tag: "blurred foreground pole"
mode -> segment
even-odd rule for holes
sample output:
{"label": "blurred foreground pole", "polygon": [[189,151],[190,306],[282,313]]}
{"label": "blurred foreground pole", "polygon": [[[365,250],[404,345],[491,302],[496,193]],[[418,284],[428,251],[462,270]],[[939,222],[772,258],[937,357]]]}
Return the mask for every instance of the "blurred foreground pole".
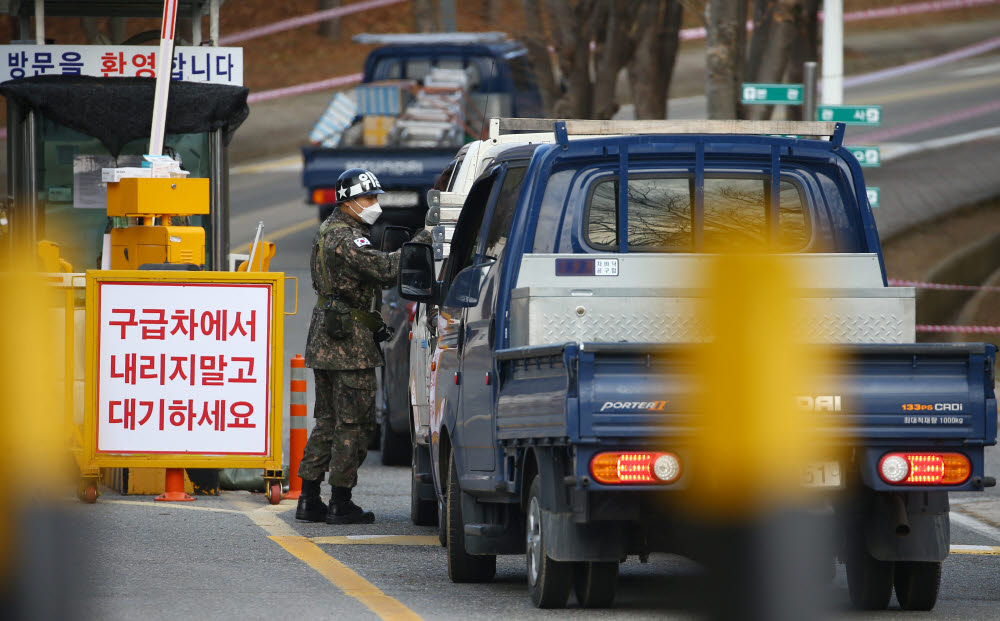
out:
{"label": "blurred foreground pole", "polygon": [[710,610],[717,619],[796,621],[818,617],[823,608],[820,577],[832,564],[822,529],[816,529],[807,509],[800,476],[807,463],[829,453],[807,415],[796,408],[796,394],[805,394],[831,362],[825,349],[805,343],[801,333],[807,324],[802,300],[794,289],[803,281],[784,256],[772,254],[709,254],[707,271],[699,277],[708,291],[702,316],[710,340],[693,350],[694,398],[692,409],[699,424],[692,468],[690,508],[697,523],[704,527],[705,558],[714,576]]}
{"label": "blurred foreground pole", "polygon": [[0,271],[0,342],[4,354],[0,358],[0,477],[7,491],[0,505],[0,611],[4,619],[68,619],[73,611],[67,599],[68,587],[78,566],[72,556],[73,538],[80,531],[70,525],[60,506],[71,487],[72,462],[68,450],[68,434],[60,401],[64,391],[60,385],[63,354],[57,335],[62,334],[64,319],[57,309],[62,293],[46,286],[40,275],[25,271]]}

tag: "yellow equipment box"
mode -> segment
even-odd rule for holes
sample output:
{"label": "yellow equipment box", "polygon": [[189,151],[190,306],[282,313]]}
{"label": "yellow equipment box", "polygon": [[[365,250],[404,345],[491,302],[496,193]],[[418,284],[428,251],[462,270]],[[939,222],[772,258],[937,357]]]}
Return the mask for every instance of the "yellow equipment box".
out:
{"label": "yellow equipment box", "polygon": [[171,215],[201,215],[209,213],[209,178],[124,178],[117,182],[107,183],[107,215],[113,217],[141,217]]}
{"label": "yellow equipment box", "polygon": [[168,226],[131,226],[133,227],[111,229],[111,264],[114,269],[136,269],[145,264],[178,263],[187,263],[203,266],[205,261],[205,231],[202,227]]}

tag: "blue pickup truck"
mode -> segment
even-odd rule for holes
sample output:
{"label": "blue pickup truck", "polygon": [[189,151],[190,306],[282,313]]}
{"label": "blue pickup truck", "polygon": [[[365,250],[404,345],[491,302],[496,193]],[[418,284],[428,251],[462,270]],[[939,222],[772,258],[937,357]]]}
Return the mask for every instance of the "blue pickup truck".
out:
{"label": "blue pickup truck", "polygon": [[[318,207],[320,221],[324,220],[333,208],[335,182],[341,171],[351,168],[364,168],[376,174],[387,193],[380,201],[383,208],[401,209],[414,208],[419,212],[417,226],[427,208],[426,193],[453,159],[458,148],[466,141],[481,138],[483,119],[498,116],[524,117],[543,116],[541,97],[535,83],[527,50],[524,45],[500,32],[486,33],[451,33],[433,34],[357,35],[354,39],[357,43],[378,45],[366,58],[360,90],[369,85],[411,83],[420,90],[436,71],[453,77],[458,71],[461,81],[461,101],[455,102],[446,97],[433,100],[411,114],[397,101],[377,101],[390,107],[393,117],[383,117],[398,130],[409,123],[407,131],[393,131],[382,144],[363,144],[360,118],[371,109],[358,105],[353,130],[344,131],[344,137],[334,148],[308,144],[302,148],[304,164],[302,178],[307,194],[306,203]],[[440,95],[443,86],[431,86],[427,90]],[[416,105],[425,96],[418,91]]]}
{"label": "blue pickup truck", "polygon": [[[996,482],[984,472],[984,448],[996,444],[995,347],[984,344],[916,344],[913,289],[887,287],[879,240],[858,161],[843,147],[844,124],[812,123],[556,121],[554,143],[525,147],[531,154],[490,166],[470,190],[455,228],[448,260],[437,275],[430,245],[404,244],[398,289],[403,298],[438,305],[430,396],[430,467],[451,580],[464,583],[492,580],[498,554],[525,554],[531,599],[538,607],[563,607],[573,589],[582,607],[611,605],[620,561],[660,551],[696,555],[685,543],[689,525],[678,508],[694,475],[690,435],[699,423],[675,398],[688,389],[676,360],[699,338],[698,300],[704,293],[691,267],[704,258],[712,240],[723,233],[778,240],[787,258],[810,267],[808,339],[835,349],[844,361],[836,376],[819,378],[826,391],[802,394],[800,406],[815,418],[839,457],[811,463],[802,483],[828,500],[841,539],[835,555],[846,564],[850,598],[858,609],[886,609],[894,591],[904,610],[928,610],[936,604],[942,562],[950,550],[948,493],[980,491]],[[552,120],[500,119],[511,130],[538,131],[553,127]]]}

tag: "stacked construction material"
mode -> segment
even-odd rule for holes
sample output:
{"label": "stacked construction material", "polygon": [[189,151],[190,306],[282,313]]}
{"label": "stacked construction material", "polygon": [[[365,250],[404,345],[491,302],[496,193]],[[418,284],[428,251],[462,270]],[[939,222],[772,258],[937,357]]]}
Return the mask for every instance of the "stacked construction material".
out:
{"label": "stacked construction material", "polygon": [[389,140],[392,144],[403,147],[431,147],[458,146],[463,143],[467,126],[465,114],[465,103],[471,78],[469,70],[440,68],[436,67],[431,69],[425,78],[423,87],[417,92],[415,100],[409,104],[397,120]]}
{"label": "stacked construction material", "polygon": [[353,123],[357,113],[357,106],[353,98],[343,93],[336,93],[326,109],[313,128],[309,138],[311,144],[331,148],[339,145],[344,131]]}

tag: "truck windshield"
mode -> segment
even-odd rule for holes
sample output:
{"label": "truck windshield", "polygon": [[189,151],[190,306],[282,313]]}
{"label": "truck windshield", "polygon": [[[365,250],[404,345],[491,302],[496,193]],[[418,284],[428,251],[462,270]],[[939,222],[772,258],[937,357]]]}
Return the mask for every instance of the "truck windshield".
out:
{"label": "truck windshield", "polygon": [[468,91],[473,92],[478,91],[482,78],[481,66],[490,67],[491,59],[484,57],[442,56],[436,57],[410,56],[402,58],[392,58],[388,57],[378,60],[373,70],[372,74],[376,80],[391,79],[410,79],[422,82],[433,66],[448,69],[465,69],[469,76]]}
{"label": "truck windshield", "polygon": [[[629,250],[641,252],[694,252],[694,179],[685,176],[628,178],[627,195],[627,242]],[[705,246],[710,248],[725,244],[762,244],[767,241],[767,216],[770,200],[770,182],[766,178],[747,176],[731,177],[707,176],[704,183],[704,214],[702,232]],[[593,185],[589,195],[584,223],[586,243],[595,249],[617,251],[619,247],[619,182],[617,178],[606,178]],[[802,195],[795,183],[783,179],[780,184],[779,227],[779,247],[785,251],[795,251],[804,248],[810,238]]]}

